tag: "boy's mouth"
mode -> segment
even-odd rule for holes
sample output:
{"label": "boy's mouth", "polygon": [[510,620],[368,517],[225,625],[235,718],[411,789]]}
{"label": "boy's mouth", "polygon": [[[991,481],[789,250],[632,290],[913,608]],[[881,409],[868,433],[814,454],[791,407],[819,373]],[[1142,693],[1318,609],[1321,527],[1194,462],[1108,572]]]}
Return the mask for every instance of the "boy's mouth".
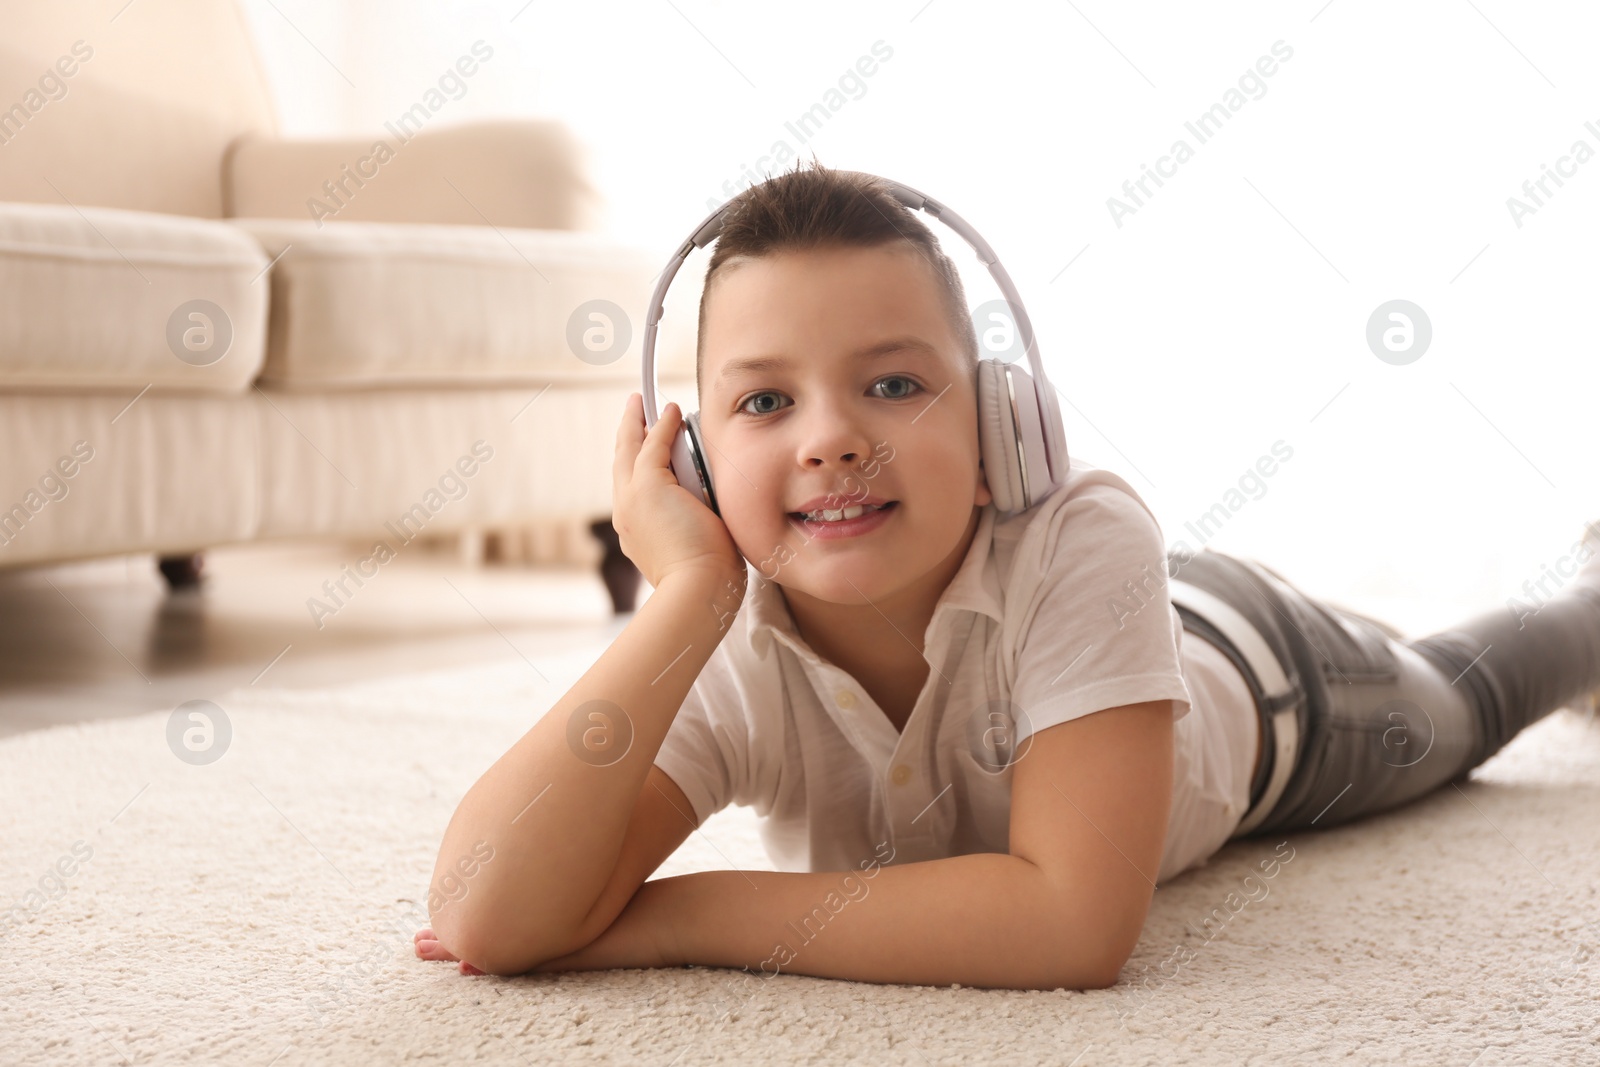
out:
{"label": "boy's mouth", "polygon": [[838,509],[821,508],[808,512],[789,512],[790,516],[803,522],[812,523],[832,523],[852,520],[872,511],[879,510],[887,511],[897,506],[898,501],[888,501],[877,504],[851,504]]}

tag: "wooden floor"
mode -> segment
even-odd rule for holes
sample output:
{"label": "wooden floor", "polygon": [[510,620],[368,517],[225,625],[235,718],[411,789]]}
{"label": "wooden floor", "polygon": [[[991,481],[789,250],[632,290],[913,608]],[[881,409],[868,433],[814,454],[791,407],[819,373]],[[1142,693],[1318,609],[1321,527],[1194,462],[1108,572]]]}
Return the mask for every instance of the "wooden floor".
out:
{"label": "wooden floor", "polygon": [[[632,616],[615,616],[598,571],[466,563],[455,553],[409,549],[382,566],[359,587],[347,579],[337,603],[322,588],[363,557],[360,549],[332,543],[248,546],[213,550],[206,555],[203,586],[170,594],[150,555],[46,567],[0,570],[0,737],[58,724],[168,710],[191,699],[212,699],[236,687],[255,685],[297,688],[331,687],[372,678],[560,652],[613,639]],[[317,623],[306,603],[313,596],[338,609]]]}

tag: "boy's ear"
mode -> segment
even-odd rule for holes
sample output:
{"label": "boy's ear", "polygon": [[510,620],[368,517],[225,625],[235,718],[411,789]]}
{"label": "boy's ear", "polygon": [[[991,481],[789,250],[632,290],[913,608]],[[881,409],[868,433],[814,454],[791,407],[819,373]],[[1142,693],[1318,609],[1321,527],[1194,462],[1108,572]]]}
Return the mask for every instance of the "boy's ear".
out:
{"label": "boy's ear", "polygon": [[994,498],[992,493],[987,484],[987,477],[982,460],[980,457],[978,485],[974,503],[979,507],[989,505]]}

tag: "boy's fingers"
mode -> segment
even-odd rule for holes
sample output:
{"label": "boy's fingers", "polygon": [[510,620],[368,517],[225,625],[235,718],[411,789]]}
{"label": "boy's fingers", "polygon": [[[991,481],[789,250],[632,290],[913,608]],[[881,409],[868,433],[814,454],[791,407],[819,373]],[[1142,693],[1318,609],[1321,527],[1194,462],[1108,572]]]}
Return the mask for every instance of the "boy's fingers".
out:
{"label": "boy's fingers", "polygon": [[669,402],[663,410],[655,425],[651,427],[634,462],[634,473],[638,473],[641,467],[652,468],[666,466],[669,462],[673,437],[680,423],[679,412],[676,404]]}
{"label": "boy's fingers", "polygon": [[456,961],[457,957],[447,951],[436,941],[424,941],[418,943],[416,947],[416,954],[421,959],[437,961]]}
{"label": "boy's fingers", "polygon": [[619,485],[624,484],[628,472],[632,470],[639,446],[645,436],[642,399],[637,392],[629,395],[617,433],[613,468],[614,484]]}

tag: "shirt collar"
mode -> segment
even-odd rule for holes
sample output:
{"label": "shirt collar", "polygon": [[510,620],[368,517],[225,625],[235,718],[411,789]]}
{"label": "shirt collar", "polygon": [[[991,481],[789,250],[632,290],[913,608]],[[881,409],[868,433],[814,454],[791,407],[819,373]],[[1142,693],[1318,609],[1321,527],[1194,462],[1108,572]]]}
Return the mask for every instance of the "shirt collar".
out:
{"label": "shirt collar", "polygon": [[[998,622],[1003,616],[1001,588],[992,548],[996,512],[993,503],[983,506],[975,533],[962,564],[936,604],[927,639],[938,625],[942,616],[952,609],[985,615]],[[768,658],[773,640],[780,640],[802,657],[815,661],[820,659],[802,638],[777,583],[767,579],[748,565],[748,592],[742,613],[747,618],[749,646],[761,660]]]}

